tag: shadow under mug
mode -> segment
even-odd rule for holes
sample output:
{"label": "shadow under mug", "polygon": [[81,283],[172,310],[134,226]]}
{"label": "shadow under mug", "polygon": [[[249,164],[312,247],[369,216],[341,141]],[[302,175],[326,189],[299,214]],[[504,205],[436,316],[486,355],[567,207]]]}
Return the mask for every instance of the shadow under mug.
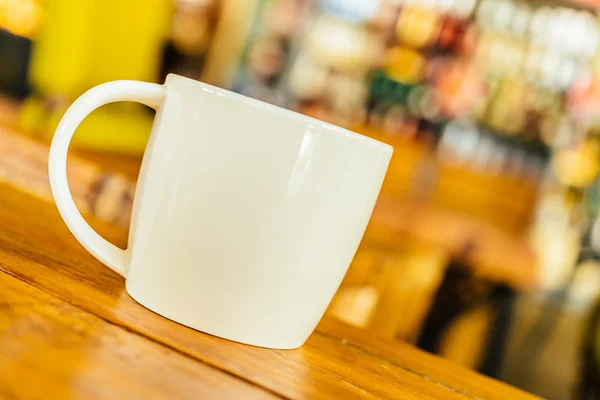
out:
{"label": "shadow under mug", "polygon": [[[52,192],[61,215],[74,236],[92,255],[125,278],[127,291],[133,299],[154,312],[179,323],[210,334],[240,342],[264,347],[286,349],[301,346],[319,322],[345,274],[363,235],[381,187],[392,153],[390,146],[361,135],[297,113],[177,75],[169,75],[164,85],[134,81],[117,81],[101,84],[85,93],[71,105],[58,126],[50,148],[49,171]],[[119,101],[136,101],[155,108],[157,112],[138,180],[133,208],[128,247],[125,251],[104,240],[85,221],[77,209],[69,190],[66,171],[67,150],[76,128],[88,114],[102,105]]]}

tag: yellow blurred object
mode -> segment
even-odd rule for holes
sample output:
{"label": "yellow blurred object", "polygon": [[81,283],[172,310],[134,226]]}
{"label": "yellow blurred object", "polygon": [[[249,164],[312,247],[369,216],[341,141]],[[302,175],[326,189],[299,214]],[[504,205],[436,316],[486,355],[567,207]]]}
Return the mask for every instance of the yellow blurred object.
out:
{"label": "yellow blurred object", "polygon": [[[112,104],[102,107],[91,114],[84,120],[78,129],[72,141],[72,146],[99,151],[106,151],[134,155],[143,153],[152,124],[152,117],[149,111],[135,104]],[[67,105],[50,109],[47,103],[34,95],[22,102],[19,123],[22,128],[46,140],[50,141]]]}
{"label": "yellow blurred object", "polygon": [[387,75],[391,78],[399,82],[408,83],[417,83],[422,80],[426,61],[426,59],[417,51],[398,46],[388,49],[385,58],[385,67]]}
{"label": "yellow blurred object", "polygon": [[26,37],[31,39],[36,33],[39,26],[42,14],[42,8],[38,0],[0,0],[0,27],[18,36]]}
{"label": "yellow blurred object", "polygon": [[35,45],[32,60],[31,78],[36,87],[45,94],[57,93],[74,98],[90,87],[110,80],[123,79],[156,80],[159,66],[163,43],[168,31],[170,0],[51,0],[46,5],[45,20]]}
{"label": "yellow blurred object", "polygon": [[525,82],[517,79],[504,79],[500,84],[488,110],[486,120],[490,127],[509,135],[516,135],[523,130],[525,122],[525,112],[527,95],[531,92]]}
{"label": "yellow blurred object", "polygon": [[433,10],[420,8],[406,7],[401,13],[396,26],[396,34],[399,42],[412,48],[423,48],[433,43],[439,33],[442,21],[440,14]]}
{"label": "yellow blurred object", "polygon": [[538,205],[537,216],[530,232],[530,243],[536,255],[540,273],[538,283],[540,290],[553,291],[563,287],[572,274],[577,262],[577,259],[581,249],[581,237],[579,227],[573,226],[574,214],[573,199],[563,187],[559,192],[542,193]]}
{"label": "yellow blurred object", "polygon": [[459,365],[473,369],[477,368],[480,364],[485,350],[486,342],[489,337],[489,332],[495,317],[494,312],[490,306],[479,306],[466,312],[458,317],[444,334],[441,343],[440,355],[449,360]]}
{"label": "yellow blurred object", "polygon": [[[114,104],[110,104],[102,107],[88,116],[77,129],[71,144],[76,147],[101,151],[115,152],[125,154],[140,154],[144,151],[152,124],[152,116],[147,110],[132,104],[127,107],[120,107]],[[49,141],[63,114],[56,113],[48,120],[45,131]]]}
{"label": "yellow blurred object", "polygon": [[333,300],[328,310],[328,314],[345,322],[363,328],[367,325],[370,317],[376,305],[379,295],[377,288],[367,285],[358,287],[345,287],[340,289]]}
{"label": "yellow blurred object", "polygon": [[9,7],[11,3],[10,0],[0,0],[0,27],[4,28],[6,25],[6,23],[8,12]]}
{"label": "yellow blurred object", "polygon": [[[158,78],[163,44],[168,32],[172,2],[168,0],[53,0],[45,3],[45,18],[32,54],[30,77],[40,97],[51,102],[56,98],[72,101],[88,89],[103,82],[121,79],[131,79],[155,82]],[[140,105],[130,109],[131,114],[124,125],[118,126],[116,122],[121,120],[118,106],[112,106],[101,119],[112,131],[104,137],[98,134],[98,128],[84,122],[78,133],[79,138],[74,143],[86,148],[119,151],[126,149],[130,152],[143,153],[142,139],[127,137],[136,134],[151,123],[151,114],[144,112]],[[65,107],[53,107],[49,120],[58,120],[65,111]],[[29,120],[36,114],[31,114],[20,119],[28,124],[37,125]],[[47,129],[53,129],[55,124],[46,124]],[[114,124],[109,121],[114,112]]]}
{"label": "yellow blurred object", "polygon": [[45,103],[37,97],[31,96],[22,103],[18,122],[21,128],[22,129],[28,132],[42,132],[45,128],[44,124],[48,114],[48,110]]}
{"label": "yellow blurred object", "polygon": [[596,52],[592,58],[589,63],[590,71],[593,75],[597,76],[600,75],[600,52]]}
{"label": "yellow blurred object", "polygon": [[600,151],[598,143],[594,141],[587,141],[576,148],[569,148],[561,150],[555,154],[552,160],[552,168],[558,180],[564,184],[576,187],[584,187],[592,183],[596,177],[600,168],[599,160],[600,158]]}

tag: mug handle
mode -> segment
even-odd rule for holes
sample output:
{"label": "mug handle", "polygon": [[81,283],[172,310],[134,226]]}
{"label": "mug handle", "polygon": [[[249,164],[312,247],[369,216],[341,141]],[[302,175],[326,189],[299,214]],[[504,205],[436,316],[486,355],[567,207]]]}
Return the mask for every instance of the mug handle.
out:
{"label": "mug handle", "polygon": [[165,94],[164,86],[152,83],[126,80],[103,83],[89,90],[77,99],[68,109],[62,118],[56,130],[50,147],[48,167],[51,190],[58,209],[67,226],[78,241],[96,258],[117,273],[125,277],[127,266],[126,250],[121,249],[106,240],[90,227],[76,207],[69,188],[67,174],[67,152],[73,135],[80,124],[92,111],[105,104],[122,101],[132,101],[144,104],[155,109],[161,104]]}

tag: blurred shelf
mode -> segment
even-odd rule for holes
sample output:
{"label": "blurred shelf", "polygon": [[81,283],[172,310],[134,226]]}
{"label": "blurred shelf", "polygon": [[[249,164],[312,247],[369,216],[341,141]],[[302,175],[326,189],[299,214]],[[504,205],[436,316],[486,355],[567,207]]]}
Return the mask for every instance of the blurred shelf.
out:
{"label": "blurred shelf", "polygon": [[458,257],[464,260],[477,276],[496,282],[507,284],[517,289],[529,289],[535,284],[537,278],[536,257],[525,235],[509,235],[493,224],[465,214],[441,209],[435,206],[394,199],[381,195],[362,244],[366,248],[373,248],[377,247],[390,249],[412,247],[425,247],[445,252],[449,258]]}
{"label": "blurred shelf", "polygon": [[594,0],[529,0],[534,4],[546,5],[547,6],[564,7],[571,8],[581,10],[586,10],[595,13],[600,7],[600,1]]}
{"label": "blurred shelf", "polygon": [[389,198],[423,202],[442,210],[464,214],[468,218],[475,217],[492,224],[502,231],[514,236],[522,235],[527,229],[530,223],[538,194],[537,185],[532,182],[502,173],[490,173],[442,163],[431,153],[426,144],[393,136],[383,135],[378,131],[368,128],[361,128],[359,132],[394,146],[394,153],[381,193]]}

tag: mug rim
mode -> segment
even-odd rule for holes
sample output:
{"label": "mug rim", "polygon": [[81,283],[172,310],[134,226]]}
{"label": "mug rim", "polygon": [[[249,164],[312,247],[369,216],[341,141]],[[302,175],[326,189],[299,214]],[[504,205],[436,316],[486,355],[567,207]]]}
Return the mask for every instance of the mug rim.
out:
{"label": "mug rim", "polygon": [[286,117],[318,125],[328,130],[339,133],[349,138],[359,140],[370,146],[375,147],[388,152],[393,152],[393,146],[373,138],[307,115],[257,99],[203,82],[173,73],[169,73],[166,78],[165,83],[165,87],[169,82],[169,80],[173,79],[184,82],[186,84],[201,88],[205,91],[237,101],[238,101],[257,108],[282,115]]}

